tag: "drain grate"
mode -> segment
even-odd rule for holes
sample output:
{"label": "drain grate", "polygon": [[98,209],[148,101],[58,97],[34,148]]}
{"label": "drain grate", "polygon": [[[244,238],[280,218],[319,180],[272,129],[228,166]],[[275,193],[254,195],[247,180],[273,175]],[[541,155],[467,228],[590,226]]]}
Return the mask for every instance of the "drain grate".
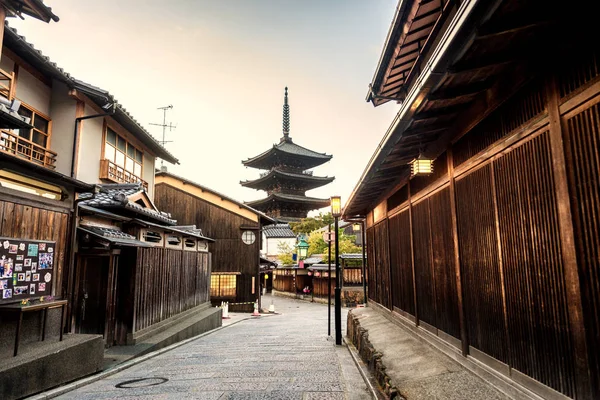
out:
{"label": "drain grate", "polygon": [[167,382],[169,379],[162,377],[150,377],[148,378],[143,378],[125,381],[115,385],[116,388],[125,389],[132,389],[159,385]]}

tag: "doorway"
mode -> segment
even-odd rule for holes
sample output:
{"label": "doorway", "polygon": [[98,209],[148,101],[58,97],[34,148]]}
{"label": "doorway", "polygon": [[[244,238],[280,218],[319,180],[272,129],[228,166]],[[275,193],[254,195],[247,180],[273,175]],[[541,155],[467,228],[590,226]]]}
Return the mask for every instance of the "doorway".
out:
{"label": "doorway", "polygon": [[76,332],[83,334],[105,334],[109,268],[110,262],[110,256],[81,256],[79,259],[79,288],[78,309],[76,321]]}

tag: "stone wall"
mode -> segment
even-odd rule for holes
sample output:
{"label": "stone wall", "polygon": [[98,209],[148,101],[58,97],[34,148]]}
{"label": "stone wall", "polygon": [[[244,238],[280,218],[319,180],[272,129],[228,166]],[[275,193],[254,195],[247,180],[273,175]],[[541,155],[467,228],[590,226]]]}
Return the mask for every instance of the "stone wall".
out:
{"label": "stone wall", "polygon": [[386,372],[386,368],[381,361],[382,354],[378,352],[369,341],[368,332],[360,326],[360,320],[350,311],[347,317],[347,336],[349,340],[356,348],[362,360],[366,363],[373,374],[381,392],[389,399],[395,399],[397,400],[404,399],[399,393],[397,389],[392,383],[390,378]]}

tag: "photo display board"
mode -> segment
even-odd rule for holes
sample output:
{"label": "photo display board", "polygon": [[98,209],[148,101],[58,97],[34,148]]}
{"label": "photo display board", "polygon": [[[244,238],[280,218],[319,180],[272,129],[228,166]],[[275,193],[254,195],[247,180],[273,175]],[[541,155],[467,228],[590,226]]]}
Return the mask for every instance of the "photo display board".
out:
{"label": "photo display board", "polygon": [[54,259],[56,246],[56,242],[30,240],[0,237],[0,304],[51,295],[54,270]]}

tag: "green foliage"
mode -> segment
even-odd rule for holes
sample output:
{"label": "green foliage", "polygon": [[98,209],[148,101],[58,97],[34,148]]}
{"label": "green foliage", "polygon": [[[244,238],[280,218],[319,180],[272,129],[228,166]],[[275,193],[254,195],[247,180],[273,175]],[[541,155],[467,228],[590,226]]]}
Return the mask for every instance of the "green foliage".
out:
{"label": "green foliage", "polygon": [[293,223],[289,223],[292,230],[296,235],[301,234],[309,234],[314,231],[318,229],[333,223],[333,218],[329,212],[325,214],[321,213],[315,217],[310,217],[304,218],[299,222]]}
{"label": "green foliage", "polygon": [[278,249],[280,253],[278,256],[279,261],[280,260],[283,265],[287,265],[294,264],[293,258],[292,253],[293,255],[294,250],[288,243],[284,242],[279,242],[278,245]]}
{"label": "green foliage", "polygon": [[[328,243],[323,240],[323,232],[315,232],[310,233],[308,240],[309,246],[308,255],[319,254],[324,254],[325,256],[324,262],[327,263],[328,247]],[[340,229],[338,235],[339,233],[338,247],[339,245],[339,254],[348,253],[359,253],[362,251],[361,247],[355,244],[356,236],[354,235],[348,235],[344,234],[342,229]],[[334,242],[332,242],[332,258],[333,260],[334,248]]]}

